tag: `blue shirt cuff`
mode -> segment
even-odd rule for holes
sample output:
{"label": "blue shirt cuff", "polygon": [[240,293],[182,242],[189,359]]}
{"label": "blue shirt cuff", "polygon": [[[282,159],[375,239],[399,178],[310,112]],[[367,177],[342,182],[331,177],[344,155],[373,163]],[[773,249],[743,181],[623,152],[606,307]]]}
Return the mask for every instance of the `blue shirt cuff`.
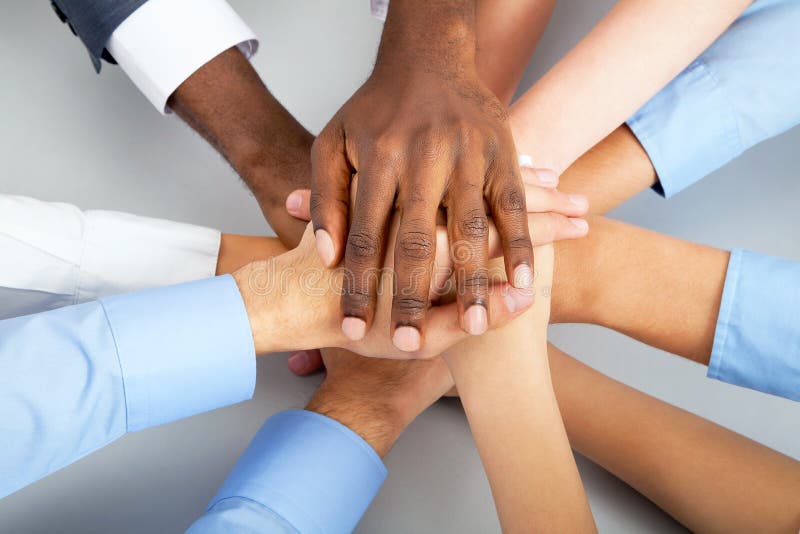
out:
{"label": "blue shirt cuff", "polygon": [[175,420],[251,398],[255,387],[256,368],[254,346],[249,320],[236,283],[230,275],[163,288],[153,289],[101,299],[115,342],[122,375],[127,414],[127,431],[134,431]]}
{"label": "blue shirt cuff", "polygon": [[387,475],[386,469],[377,453],[356,433],[332,419],[310,411],[290,410],[273,415],[261,428],[209,506],[209,512],[229,499],[243,499],[257,503],[301,532],[352,532],[380,488]]}
{"label": "blue shirt cuff", "polygon": [[800,329],[797,325],[797,315],[800,310],[800,262],[761,255],[735,248],[730,257],[707,376],[733,384],[800,401]]}
{"label": "blue shirt cuff", "polygon": [[647,153],[656,171],[659,181],[653,188],[668,199],[740,155],[743,149],[738,131],[736,115],[730,104],[725,92],[702,57],[689,65],[686,69],[640,109],[626,122]]}

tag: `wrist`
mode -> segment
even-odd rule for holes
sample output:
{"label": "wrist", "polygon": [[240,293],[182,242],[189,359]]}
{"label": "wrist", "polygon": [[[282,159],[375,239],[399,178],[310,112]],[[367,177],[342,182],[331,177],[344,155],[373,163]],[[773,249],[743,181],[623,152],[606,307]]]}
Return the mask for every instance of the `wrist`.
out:
{"label": "wrist", "polygon": [[476,54],[475,1],[471,0],[450,0],[427,3],[423,6],[407,1],[399,0],[391,3],[378,52],[375,69],[379,72],[382,68],[418,70],[422,69],[432,72],[445,73],[463,69],[466,65],[474,69]]}
{"label": "wrist", "polygon": [[348,391],[344,388],[330,382],[326,381],[320,387],[309,402],[306,409],[333,419],[354,431],[372,447],[380,457],[384,457],[391,448],[408,423],[405,414],[393,403],[371,397],[362,396]]}
{"label": "wrist", "polygon": [[284,345],[280,330],[272,327],[274,323],[275,295],[269,288],[271,281],[268,273],[275,270],[274,259],[248,264],[236,271],[232,275],[239,289],[250,324],[256,355],[260,355],[279,350],[280,346]]}

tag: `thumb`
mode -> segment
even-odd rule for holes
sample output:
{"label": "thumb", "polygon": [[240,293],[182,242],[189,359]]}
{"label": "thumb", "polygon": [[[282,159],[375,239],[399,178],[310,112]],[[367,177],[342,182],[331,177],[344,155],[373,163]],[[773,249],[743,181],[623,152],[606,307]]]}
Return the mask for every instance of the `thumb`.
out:
{"label": "thumb", "polygon": [[350,199],[351,170],[347,162],[344,143],[340,133],[334,134],[328,131],[337,128],[329,125],[315,141],[312,147],[312,159],[310,212],[317,240],[317,250],[324,264],[328,267],[336,265],[342,257],[347,234]]}
{"label": "thumb", "polygon": [[311,219],[310,201],[311,191],[310,189],[298,189],[289,194],[286,200],[285,206],[289,214],[294,217],[304,221],[310,221]]}

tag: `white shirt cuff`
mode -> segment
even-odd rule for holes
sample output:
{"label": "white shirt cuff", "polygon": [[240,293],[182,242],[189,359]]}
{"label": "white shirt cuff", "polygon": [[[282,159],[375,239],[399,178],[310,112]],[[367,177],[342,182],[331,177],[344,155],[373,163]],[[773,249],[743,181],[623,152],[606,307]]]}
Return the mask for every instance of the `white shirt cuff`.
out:
{"label": "white shirt cuff", "polygon": [[122,69],[140,90],[161,113],[169,113],[167,101],[171,94],[198,69],[227,49],[237,46],[248,59],[256,53],[259,44],[255,34],[224,0],[149,0],[128,17],[113,33],[106,47]]}

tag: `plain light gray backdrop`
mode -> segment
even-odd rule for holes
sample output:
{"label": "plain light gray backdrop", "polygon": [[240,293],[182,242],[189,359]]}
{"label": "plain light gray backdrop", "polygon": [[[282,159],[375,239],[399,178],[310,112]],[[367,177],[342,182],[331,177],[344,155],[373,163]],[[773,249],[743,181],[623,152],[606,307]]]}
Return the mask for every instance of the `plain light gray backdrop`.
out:
{"label": "plain light gray backdrop", "polygon": [[[77,204],[83,208],[112,209],[206,225],[230,232],[259,234],[268,231],[254,200],[221,158],[175,117],[160,117],[118,69],[107,64],[97,77],[80,42],[54,16],[47,1],[5,2],[0,17],[0,191]],[[302,407],[321,378],[295,378],[286,369],[283,355],[260,360],[257,391],[252,401],[131,435],[0,502],[0,532],[126,533],[182,531],[198,516],[265,418],[281,409]],[[262,39],[254,64],[274,93],[311,131],[316,132],[369,74],[382,26],[369,15],[368,0],[232,0],[233,5]],[[687,239],[726,248],[737,246],[800,260],[797,220],[800,129],[768,142],[668,202],[647,191],[611,214],[617,218]],[[499,531],[489,488],[460,406],[452,400],[437,404],[411,425],[386,459],[391,475],[359,527],[359,532],[437,532],[482,533]],[[705,379],[705,368],[599,328],[575,325],[552,327],[551,338],[562,348],[603,372],[667,401],[715,421],[796,458],[800,458],[800,405]],[[684,529],[632,489],[588,460],[577,457],[600,532],[680,532]],[[562,0],[521,86],[527,87],[569,49],[614,4],[612,0]]]}

